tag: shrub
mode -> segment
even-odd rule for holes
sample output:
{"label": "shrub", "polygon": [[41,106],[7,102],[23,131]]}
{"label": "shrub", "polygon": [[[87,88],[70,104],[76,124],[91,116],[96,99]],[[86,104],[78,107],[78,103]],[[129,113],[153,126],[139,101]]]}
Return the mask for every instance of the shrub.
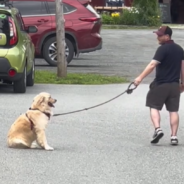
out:
{"label": "shrub", "polygon": [[107,14],[102,14],[102,20],[104,24],[130,25],[134,25],[153,26],[159,26],[161,25],[160,12],[157,0],[134,0],[132,6],[133,7],[128,7],[121,12],[120,12],[119,16],[116,14],[109,15]]}
{"label": "shrub", "polygon": [[129,25],[139,25],[139,21],[138,16],[139,13],[137,9],[133,7],[132,8],[124,9],[122,13],[121,12],[120,24]]}
{"label": "shrub", "polygon": [[139,16],[139,21],[142,25],[155,26],[160,26],[161,24],[160,14],[160,10],[158,5],[158,1],[156,0],[134,0],[132,6],[136,7],[136,9],[137,9],[139,13],[138,18]]}
{"label": "shrub", "polygon": [[120,17],[118,16],[112,16],[108,14],[102,14],[102,20],[103,24],[120,24]]}

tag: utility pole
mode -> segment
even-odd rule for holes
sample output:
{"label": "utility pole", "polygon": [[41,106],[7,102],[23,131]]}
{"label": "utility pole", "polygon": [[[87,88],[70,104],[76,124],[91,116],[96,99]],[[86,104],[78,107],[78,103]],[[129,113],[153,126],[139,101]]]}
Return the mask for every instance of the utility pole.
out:
{"label": "utility pole", "polygon": [[67,64],[65,54],[65,26],[64,24],[65,22],[63,14],[63,4],[62,0],[55,0],[56,6],[56,17],[55,15],[56,23],[56,34],[57,52],[57,76],[61,78],[67,76]]}

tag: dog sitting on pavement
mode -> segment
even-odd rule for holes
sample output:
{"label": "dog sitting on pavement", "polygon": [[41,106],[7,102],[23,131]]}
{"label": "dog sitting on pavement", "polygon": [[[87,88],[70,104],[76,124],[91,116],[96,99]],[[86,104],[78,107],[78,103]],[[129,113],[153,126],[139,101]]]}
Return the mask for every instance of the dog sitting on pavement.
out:
{"label": "dog sitting on pavement", "polygon": [[26,113],[19,116],[13,124],[12,124],[8,133],[8,139],[7,141],[8,147],[13,148],[41,148],[47,150],[54,150],[54,148],[53,148],[48,145],[45,132],[46,126],[50,118],[53,114],[52,109],[57,100],[52,98],[50,94],[45,92],[43,92],[34,97],[32,104],[30,108]]}

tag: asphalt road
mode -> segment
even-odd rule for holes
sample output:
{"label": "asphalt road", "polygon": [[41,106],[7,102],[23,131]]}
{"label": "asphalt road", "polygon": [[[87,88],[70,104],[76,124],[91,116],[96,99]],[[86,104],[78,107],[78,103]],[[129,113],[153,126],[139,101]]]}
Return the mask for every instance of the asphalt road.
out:
{"label": "asphalt road", "polygon": [[[145,102],[145,98],[148,88],[148,84],[142,84],[130,95],[125,95],[103,106],[91,110],[64,116],[52,117],[51,121],[47,128],[47,135],[48,143],[56,149],[52,152],[41,150],[20,150],[7,148],[6,143],[6,137],[9,127],[20,114],[25,112],[29,108],[34,96],[42,91],[46,91],[52,94],[58,101],[54,110],[55,113],[66,112],[87,107],[92,106],[110,99],[117,95],[126,89],[127,84],[117,85],[86,86],[74,85],[36,85],[32,88],[28,88],[27,94],[13,94],[10,89],[0,86],[0,91],[1,95],[0,102],[0,120],[1,124],[0,135],[0,183],[5,184],[110,184],[183,184],[184,178],[184,107],[181,105],[180,116],[181,123],[178,136],[180,143],[176,148],[169,145],[170,139],[169,120],[165,109],[161,112],[162,118],[162,125],[165,135],[157,146],[150,145],[150,140],[153,133],[153,128],[149,118],[149,110],[144,106]],[[184,103],[183,95],[180,104]]]}
{"label": "asphalt road", "polygon": [[[154,30],[102,30],[101,34],[103,39],[103,46],[102,50],[84,54],[80,54],[79,58],[75,58],[68,67],[68,72],[97,73],[108,75],[118,75],[123,76],[129,79],[129,80],[133,80],[146,66],[151,60],[158,46],[156,35],[152,33]],[[184,47],[184,30],[180,30],[174,29],[173,32],[173,39],[179,44]],[[43,69],[52,70],[56,71],[56,67],[50,67],[44,60],[36,60],[37,65],[36,69]],[[146,83],[151,81],[154,76],[154,72],[142,82]]]}
{"label": "asphalt road", "polygon": [[[148,84],[142,84],[130,95],[125,95],[105,105],[91,110],[65,116],[53,117],[46,132],[47,134],[48,143],[56,149],[52,152],[48,152],[43,150],[20,150],[7,148],[6,143],[6,137],[10,126],[18,116],[29,108],[34,96],[40,92],[45,91],[50,92],[58,101],[54,110],[55,113],[66,112],[81,109],[92,106],[110,99],[125,90],[128,84],[120,85],[83,86],[77,85],[36,85],[28,90],[26,94],[13,94],[11,89],[0,85],[0,120],[1,124],[0,135],[0,184],[110,184],[183,184],[184,178],[184,123],[184,107],[181,105],[180,116],[180,127],[178,136],[180,143],[176,148],[169,145],[170,138],[169,121],[165,108],[161,113],[162,117],[162,125],[165,135],[161,141],[156,147],[149,144],[153,133],[153,128],[149,118],[149,110],[144,106],[145,102],[145,98],[148,88]],[[79,59],[74,59],[68,68],[68,72],[76,72],[99,73],[111,75],[118,74],[133,79],[146,65],[150,60],[155,50],[158,46],[152,31],[103,30],[102,35],[104,39],[103,49],[94,53],[82,54]],[[184,46],[183,31],[175,31],[174,37],[177,42]],[[37,60],[37,64],[42,65],[36,68],[43,69],[56,70],[56,67],[50,67],[42,60]],[[144,82],[148,82],[152,79],[150,75]],[[181,99],[181,104],[183,104],[184,100],[183,95]]]}

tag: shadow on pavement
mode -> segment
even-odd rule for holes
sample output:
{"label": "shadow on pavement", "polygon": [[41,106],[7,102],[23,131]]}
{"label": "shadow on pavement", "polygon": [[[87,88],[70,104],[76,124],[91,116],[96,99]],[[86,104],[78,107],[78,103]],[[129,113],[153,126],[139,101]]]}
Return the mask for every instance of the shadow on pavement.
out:
{"label": "shadow on pavement", "polygon": [[0,94],[9,94],[7,93],[11,94],[15,93],[13,91],[13,86],[12,85],[0,84]]}
{"label": "shadow on pavement", "polygon": [[28,91],[30,87],[28,86],[27,85],[26,93],[14,93],[13,89],[13,85],[1,84],[0,85],[0,94],[10,94],[19,95],[23,95],[27,93],[29,93],[29,91]]}

